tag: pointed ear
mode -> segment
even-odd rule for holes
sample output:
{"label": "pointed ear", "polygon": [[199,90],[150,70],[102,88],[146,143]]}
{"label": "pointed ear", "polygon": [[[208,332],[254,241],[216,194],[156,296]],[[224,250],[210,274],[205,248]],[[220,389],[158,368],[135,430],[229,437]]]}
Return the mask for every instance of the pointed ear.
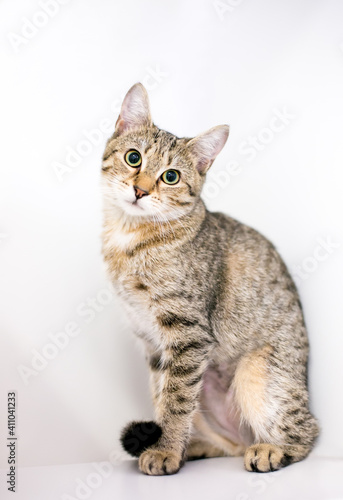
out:
{"label": "pointed ear", "polygon": [[144,126],[148,127],[152,125],[152,122],[150,114],[148,94],[145,88],[141,83],[137,83],[130,88],[126,95],[122,104],[121,111],[116,123],[115,132],[117,136],[131,129],[135,129]]}
{"label": "pointed ear", "polygon": [[197,164],[197,168],[200,174],[205,174],[212,164],[216,157],[220,152],[226,143],[229,133],[229,125],[219,125],[197,136],[190,141],[187,146],[195,157]]}

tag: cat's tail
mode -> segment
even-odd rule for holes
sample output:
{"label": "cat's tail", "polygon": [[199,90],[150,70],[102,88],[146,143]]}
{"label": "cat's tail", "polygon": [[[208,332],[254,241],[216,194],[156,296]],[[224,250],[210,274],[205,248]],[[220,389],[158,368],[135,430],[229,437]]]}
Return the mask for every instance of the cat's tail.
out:
{"label": "cat's tail", "polygon": [[153,421],[139,422],[135,421],[130,423],[122,430],[120,440],[124,450],[134,457],[139,457],[142,452],[157,442],[162,434],[162,430],[160,426]]}

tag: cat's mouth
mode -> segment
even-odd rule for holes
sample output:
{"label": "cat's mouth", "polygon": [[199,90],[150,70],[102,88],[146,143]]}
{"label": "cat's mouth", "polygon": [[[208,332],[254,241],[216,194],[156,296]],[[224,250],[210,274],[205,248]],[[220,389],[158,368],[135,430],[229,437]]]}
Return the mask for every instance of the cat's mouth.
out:
{"label": "cat's mouth", "polygon": [[128,215],[134,217],[144,217],[142,218],[154,216],[156,212],[154,207],[148,197],[142,198],[144,199],[138,198],[132,199],[132,197],[126,196],[128,197],[123,197],[118,200],[122,210]]}
{"label": "cat's mouth", "polygon": [[137,199],[132,202],[129,202],[130,204],[135,206],[142,210],[144,209],[138,204],[139,202],[139,200]]}
{"label": "cat's mouth", "polygon": [[140,210],[144,210],[142,206],[139,204],[139,200],[135,199],[137,200],[132,201],[132,202],[130,201],[126,202],[131,206],[133,206],[139,209]]}
{"label": "cat's mouth", "polygon": [[142,214],[146,211],[144,209],[139,202],[137,199],[133,201],[129,200],[123,200],[124,204],[124,210],[130,215],[144,215]]}

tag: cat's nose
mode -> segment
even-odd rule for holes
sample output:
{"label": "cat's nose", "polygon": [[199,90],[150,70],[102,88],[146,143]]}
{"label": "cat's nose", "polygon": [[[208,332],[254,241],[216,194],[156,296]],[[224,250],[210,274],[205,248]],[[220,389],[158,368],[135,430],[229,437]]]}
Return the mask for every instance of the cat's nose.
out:
{"label": "cat's nose", "polygon": [[144,196],[149,194],[148,191],[145,190],[138,187],[139,186],[134,186],[134,188],[136,199],[139,199],[143,197]]}

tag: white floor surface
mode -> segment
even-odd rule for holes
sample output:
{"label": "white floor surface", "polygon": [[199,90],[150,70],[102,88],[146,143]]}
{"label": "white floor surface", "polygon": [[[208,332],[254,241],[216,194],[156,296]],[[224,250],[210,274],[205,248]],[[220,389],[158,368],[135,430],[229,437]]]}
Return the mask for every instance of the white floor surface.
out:
{"label": "white floor surface", "polygon": [[311,456],[304,461],[288,467],[280,471],[266,474],[249,473],[244,470],[241,458],[219,458],[187,462],[177,475],[157,477],[146,476],[138,472],[136,461],[129,460],[121,463],[108,470],[108,465],[103,467],[103,478],[97,470],[96,464],[82,464],[58,466],[19,468],[17,475],[17,486],[15,494],[6,491],[6,470],[1,470],[1,479],[0,498],[12,498],[16,500],[73,500],[77,499],[108,500],[184,500],[253,500],[257,499],[270,500],[343,500],[343,459],[327,459]]}

